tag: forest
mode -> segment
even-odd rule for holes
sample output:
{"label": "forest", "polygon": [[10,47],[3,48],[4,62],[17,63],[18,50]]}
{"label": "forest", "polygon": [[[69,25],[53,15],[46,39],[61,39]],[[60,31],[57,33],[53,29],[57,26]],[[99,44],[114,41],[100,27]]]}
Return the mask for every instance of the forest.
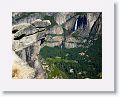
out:
{"label": "forest", "polygon": [[65,48],[61,48],[57,46],[55,47],[50,47],[46,46],[41,49],[40,52],[41,55],[44,59],[46,63],[43,64],[47,73],[48,73],[48,77],[49,79],[57,77],[58,78],[78,79],[83,79],[87,78],[94,79],[101,79],[102,77],[102,45],[101,36],[99,36],[99,38],[95,41],[94,41],[93,45],[88,48],[90,49],[82,48],[83,47],[75,48],[71,48],[69,49]]}

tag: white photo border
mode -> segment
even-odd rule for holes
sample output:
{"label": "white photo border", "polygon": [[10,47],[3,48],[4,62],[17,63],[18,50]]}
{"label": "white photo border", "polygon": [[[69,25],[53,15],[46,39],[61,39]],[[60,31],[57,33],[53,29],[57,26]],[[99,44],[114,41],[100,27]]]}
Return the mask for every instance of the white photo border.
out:
{"label": "white photo border", "polygon": [[[0,85],[0,89],[3,91],[108,91],[113,92],[114,90],[114,4],[112,0],[68,0],[70,1],[64,0],[53,0],[48,2],[47,0],[41,0],[43,1],[37,0],[9,0],[1,0],[0,3],[1,8],[0,9],[1,14],[0,19],[0,34],[1,32],[0,39],[0,52],[1,56],[0,67],[0,81],[1,81]],[[11,32],[12,26],[12,12],[102,12],[102,79],[40,79],[21,79],[13,80],[12,77],[12,36]]]}

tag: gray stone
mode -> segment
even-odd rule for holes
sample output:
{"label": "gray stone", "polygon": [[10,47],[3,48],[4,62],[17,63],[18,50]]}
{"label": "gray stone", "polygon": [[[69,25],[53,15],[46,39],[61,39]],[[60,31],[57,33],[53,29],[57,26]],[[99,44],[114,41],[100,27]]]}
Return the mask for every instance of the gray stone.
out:
{"label": "gray stone", "polygon": [[21,23],[23,24],[14,25],[12,28],[12,32],[13,34],[20,30],[25,28],[31,25],[28,23]]}
{"label": "gray stone", "polygon": [[62,27],[60,26],[55,25],[55,26],[51,28],[48,32],[50,34],[63,34],[64,32]]}
{"label": "gray stone", "polygon": [[75,15],[73,12],[63,12],[59,13],[59,11],[54,17],[57,24],[60,25],[64,24],[64,23],[68,21],[66,20],[68,20]]}
{"label": "gray stone", "polygon": [[33,35],[28,36],[21,38],[23,39],[17,40],[13,40],[12,44],[12,48],[14,51],[18,51],[27,47],[34,44],[37,40],[36,36],[37,38],[37,34],[35,34]]}
{"label": "gray stone", "polygon": [[89,31],[91,29],[94,23],[97,19],[99,15],[99,13],[87,13],[87,19],[88,23],[87,21],[89,27]]}
{"label": "gray stone", "polygon": [[58,41],[60,42],[51,42],[53,43],[49,42],[47,42],[43,45],[46,46],[52,47],[59,46],[60,46],[62,42],[63,41]]}
{"label": "gray stone", "polygon": [[65,42],[65,47],[68,48],[76,48],[77,46],[77,44],[75,43]]}
{"label": "gray stone", "polygon": [[18,38],[23,36],[24,37],[28,35],[31,35],[37,32],[39,30],[35,29],[37,28],[31,25],[27,26],[27,27],[22,29],[18,31],[14,34],[14,39],[18,39],[16,38],[20,39]]}
{"label": "gray stone", "polygon": [[73,28],[75,22],[77,17],[74,17],[72,18],[66,22],[64,24],[64,28],[69,31]]}
{"label": "gray stone", "polygon": [[51,25],[51,22],[48,20],[43,20],[43,21],[40,19],[38,19],[30,23],[33,25],[38,28],[46,27]]}

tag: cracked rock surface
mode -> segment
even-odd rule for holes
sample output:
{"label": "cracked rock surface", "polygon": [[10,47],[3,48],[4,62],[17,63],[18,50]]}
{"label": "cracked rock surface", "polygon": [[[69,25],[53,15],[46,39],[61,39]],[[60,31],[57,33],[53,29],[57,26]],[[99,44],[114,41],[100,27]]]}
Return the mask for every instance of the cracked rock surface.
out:
{"label": "cracked rock surface", "polygon": [[42,20],[38,19],[34,21],[33,21],[30,23],[21,23],[13,26],[12,31],[12,48],[14,55],[13,53],[14,58],[12,74],[13,78],[24,79],[24,78],[27,79],[27,78],[29,79],[33,78],[40,79],[46,78],[44,71],[41,65],[41,64],[38,59],[39,59],[39,52],[41,47],[40,45],[41,41],[40,37],[41,39],[46,33],[46,27],[52,24],[50,22],[49,20]]}

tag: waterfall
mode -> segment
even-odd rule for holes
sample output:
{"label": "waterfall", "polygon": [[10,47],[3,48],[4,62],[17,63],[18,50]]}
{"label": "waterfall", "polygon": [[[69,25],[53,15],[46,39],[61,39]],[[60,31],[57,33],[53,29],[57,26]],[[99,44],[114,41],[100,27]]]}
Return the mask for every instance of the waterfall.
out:
{"label": "waterfall", "polygon": [[75,26],[74,31],[78,30],[77,29],[78,18],[75,23]]}
{"label": "waterfall", "polygon": [[85,29],[87,25],[87,19],[85,15],[83,16],[79,16],[75,22],[73,29],[73,33],[79,28]]}
{"label": "waterfall", "polygon": [[75,30],[76,32],[78,24],[78,18],[75,22],[75,23],[72,29],[72,33],[74,33]]}

